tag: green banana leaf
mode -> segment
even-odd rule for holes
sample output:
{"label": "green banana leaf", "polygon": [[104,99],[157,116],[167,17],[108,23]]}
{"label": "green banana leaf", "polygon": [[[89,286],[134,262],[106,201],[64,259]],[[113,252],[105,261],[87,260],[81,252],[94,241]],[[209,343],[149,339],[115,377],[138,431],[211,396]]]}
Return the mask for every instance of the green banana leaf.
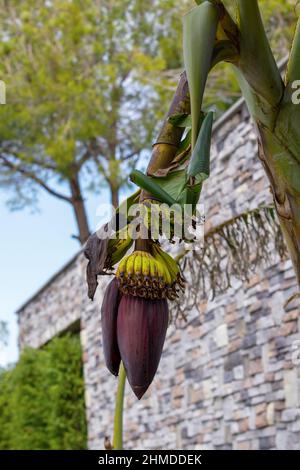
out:
{"label": "green banana leaf", "polygon": [[257,0],[236,0],[239,17],[240,39],[240,56],[239,67],[251,88],[259,95],[264,98],[270,106],[277,106],[282,97],[284,87],[281,76],[267,38],[261,17]]}
{"label": "green banana leaf", "polygon": [[192,149],[195,146],[200,127],[201,108],[206,81],[211,67],[212,58],[217,28],[219,20],[218,8],[210,2],[205,1],[185,15],[183,21],[183,44],[184,60],[189,86],[191,105],[192,127]]}
{"label": "green banana leaf", "polygon": [[158,178],[150,177],[135,169],[130,176],[131,181],[137,185],[151,194],[162,202],[167,204],[171,206],[176,203],[176,200],[163,188],[161,184],[158,184],[158,181],[165,179],[163,178]]}
{"label": "green banana leaf", "polygon": [[[191,129],[189,129],[182,141],[181,141],[176,154],[175,158],[185,152],[190,148],[191,142]],[[188,158],[188,155],[187,156]]]}
{"label": "green banana leaf", "polygon": [[193,204],[193,208],[197,204],[200,197],[202,186],[203,181],[207,178],[206,174],[201,173],[197,174],[192,185],[190,185],[186,170],[187,169],[183,168],[182,169],[175,171],[170,172],[167,176],[158,178],[152,177],[151,179],[153,180],[178,203],[182,205],[185,204]]}
{"label": "green banana leaf", "polygon": [[286,80],[288,84],[294,82],[292,81],[300,80],[300,17],[298,20],[297,27],[295,33],[292,47],[289,60],[287,69]]}
{"label": "green banana leaf", "polygon": [[197,175],[202,175],[203,180],[209,177],[210,171],[210,156],[211,140],[213,121],[213,112],[209,112],[205,118],[201,127],[190,161],[187,171],[187,175],[189,178],[199,176]]}
{"label": "green banana leaf", "polygon": [[181,170],[171,172],[166,176],[162,178],[155,178],[157,184],[159,184],[171,197],[177,201],[185,186],[187,182],[186,169],[179,169]]}
{"label": "green banana leaf", "polygon": [[191,128],[192,126],[192,122],[191,115],[189,114],[176,114],[169,116],[168,120],[173,126],[178,127]]}
{"label": "green banana leaf", "polygon": [[[202,187],[202,183],[209,175],[211,137],[213,121],[213,112],[209,112],[206,116],[203,121],[193,153],[187,171],[183,165],[176,170],[171,171],[162,177],[149,177],[136,170],[131,175],[131,180],[142,188],[146,190],[161,201],[171,205],[178,201],[181,204],[191,204],[195,207],[199,199]],[[180,150],[182,152],[189,147],[190,137],[190,130],[183,141]],[[189,178],[193,178],[193,182],[188,184]],[[185,159],[189,159],[187,154]],[[182,164],[185,160],[179,162]]]}

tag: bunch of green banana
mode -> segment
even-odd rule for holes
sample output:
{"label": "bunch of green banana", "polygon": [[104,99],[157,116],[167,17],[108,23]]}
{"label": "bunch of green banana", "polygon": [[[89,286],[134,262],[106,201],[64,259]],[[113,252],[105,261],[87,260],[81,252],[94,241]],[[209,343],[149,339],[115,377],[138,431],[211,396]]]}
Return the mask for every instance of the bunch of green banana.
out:
{"label": "bunch of green banana", "polygon": [[124,257],[121,261],[116,272],[116,276],[119,282],[120,289],[123,294],[153,299],[168,298],[171,300],[175,298],[178,291],[177,287],[178,279],[180,279],[181,285],[183,284],[179,273],[179,269],[175,261],[165,253],[166,256],[162,256],[163,251],[155,248],[152,254],[145,251],[135,251],[131,254]]}

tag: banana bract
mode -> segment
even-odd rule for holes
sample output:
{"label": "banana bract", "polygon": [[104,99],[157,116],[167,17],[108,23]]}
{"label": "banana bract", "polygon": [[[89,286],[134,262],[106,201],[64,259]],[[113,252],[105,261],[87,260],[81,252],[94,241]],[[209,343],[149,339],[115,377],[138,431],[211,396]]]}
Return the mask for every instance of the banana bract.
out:
{"label": "banana bract", "polygon": [[130,295],[124,295],[119,287],[117,278],[114,278],[107,287],[102,304],[101,313],[103,346],[106,365],[112,374],[118,375],[121,359],[123,362],[129,383],[138,399],[142,397],[151,383],[158,367],[165,339],[169,318],[167,299],[151,299]]}
{"label": "banana bract", "polygon": [[104,356],[107,367],[112,374],[117,376],[118,375],[121,358],[117,341],[117,321],[118,309],[121,297],[118,287],[118,283],[115,277],[109,284],[105,292],[102,305],[101,312],[102,334]]}
{"label": "banana bract", "polygon": [[166,335],[169,317],[168,306],[166,299],[156,300],[148,300],[137,297],[129,296],[123,296],[119,307],[117,325],[117,330],[118,344],[129,383],[133,391],[139,400],[142,397],[151,383],[157,370],[161,355]]}

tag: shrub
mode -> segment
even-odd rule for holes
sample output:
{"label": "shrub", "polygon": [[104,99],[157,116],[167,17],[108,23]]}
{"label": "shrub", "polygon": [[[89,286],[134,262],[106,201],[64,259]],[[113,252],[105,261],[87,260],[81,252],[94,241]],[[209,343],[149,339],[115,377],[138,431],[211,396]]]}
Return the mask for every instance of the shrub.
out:
{"label": "shrub", "polygon": [[54,339],[41,350],[28,349],[24,350],[19,361],[15,367],[0,374],[0,449],[20,449],[29,450],[48,449],[52,450],[71,449],[86,449],[86,429],[84,395],[84,386],[79,335],[67,335]]}

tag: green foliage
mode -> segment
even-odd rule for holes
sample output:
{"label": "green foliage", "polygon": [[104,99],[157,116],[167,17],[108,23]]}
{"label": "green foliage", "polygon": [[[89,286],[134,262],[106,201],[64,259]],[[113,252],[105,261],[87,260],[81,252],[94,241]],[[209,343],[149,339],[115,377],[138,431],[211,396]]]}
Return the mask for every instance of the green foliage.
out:
{"label": "green foliage", "polygon": [[[278,61],[287,55],[290,49],[294,32],[298,17],[296,9],[297,0],[269,0],[265,1],[261,0],[259,4],[267,34],[272,50],[277,61]],[[210,78],[205,91],[204,103],[204,107],[209,108],[212,104],[215,108],[218,116],[232,105],[240,95],[240,91],[233,68],[224,63],[217,66],[210,75]],[[224,4],[235,20],[237,15],[236,10],[236,0],[223,0]],[[195,1],[191,0],[190,5],[195,6]]]}
{"label": "green foliage", "polygon": [[195,146],[200,128],[201,120],[201,109],[204,92],[208,75],[211,65],[215,38],[219,20],[217,8],[212,4],[208,2],[204,3],[190,11],[184,18],[183,23],[183,52],[185,65],[189,86],[192,122],[192,150]]}
{"label": "green foliage", "polygon": [[[269,40],[276,59],[278,61],[287,55],[290,49],[294,32],[299,14],[296,8],[297,4],[297,0],[260,0],[259,4],[267,34]],[[215,109],[218,116],[232,105],[241,95],[239,86],[237,82],[233,68],[224,63],[219,65],[210,73],[210,77],[206,87],[204,99],[204,108],[207,109],[212,105]],[[236,10],[236,0],[223,0],[223,3],[235,19],[237,15]],[[181,6],[185,12],[194,7],[200,1],[188,0],[185,2],[181,2]],[[182,27],[177,32],[178,43],[182,44]]]}
{"label": "green foliage", "polygon": [[210,171],[210,158],[211,140],[213,121],[213,113],[209,112],[206,116],[201,126],[195,146],[191,156],[187,172],[188,177],[200,177],[201,181],[209,177]]}
{"label": "green foliage", "polygon": [[56,338],[42,350],[26,349],[15,368],[1,373],[0,378],[0,449],[23,449],[27,450],[50,449],[86,449],[86,430],[84,396],[84,388],[81,357],[81,349],[79,337],[72,335],[67,335],[63,337]]}
{"label": "green foliage", "polygon": [[143,174],[143,173],[138,170],[134,170],[130,176],[131,181],[141,188],[147,191],[155,197],[160,201],[165,203],[171,206],[177,202],[161,187],[162,186],[155,182],[155,179]]}
{"label": "green foliage", "polygon": [[12,431],[11,418],[12,417],[11,410],[10,401],[13,389],[12,386],[11,375],[12,377],[11,371],[1,371],[0,374],[0,450],[7,450],[11,449],[11,429]]}

